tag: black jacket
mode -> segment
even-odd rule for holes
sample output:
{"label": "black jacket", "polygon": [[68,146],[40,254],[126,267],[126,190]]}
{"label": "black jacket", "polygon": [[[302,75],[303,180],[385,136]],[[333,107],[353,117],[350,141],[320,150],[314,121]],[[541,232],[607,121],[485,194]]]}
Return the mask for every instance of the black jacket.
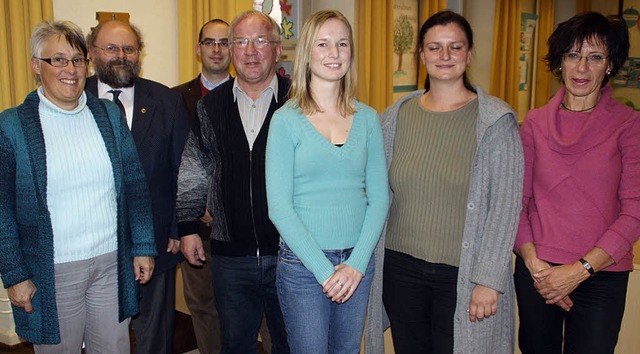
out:
{"label": "black jacket", "polygon": [[[288,79],[278,76],[278,102],[273,98],[264,122],[250,152],[237,104],[233,97],[233,79],[219,86],[200,100],[197,111],[197,117],[192,128],[194,134],[187,143],[185,154],[190,156],[183,158],[183,165],[202,156],[207,166],[199,166],[198,169],[206,171],[209,182],[205,193],[201,187],[196,195],[192,194],[192,187],[183,195],[179,190],[178,201],[179,232],[181,236],[197,232],[197,216],[201,215],[205,200],[213,217],[212,228],[212,254],[233,257],[263,255],[276,255],[279,247],[279,234],[268,216],[265,179],[265,154],[268,131],[271,118],[274,112],[286,102],[290,84]],[[180,172],[181,184],[183,176],[184,165]],[[193,185],[185,178],[184,184]],[[192,207],[187,204],[193,204],[193,210],[186,210]]]}

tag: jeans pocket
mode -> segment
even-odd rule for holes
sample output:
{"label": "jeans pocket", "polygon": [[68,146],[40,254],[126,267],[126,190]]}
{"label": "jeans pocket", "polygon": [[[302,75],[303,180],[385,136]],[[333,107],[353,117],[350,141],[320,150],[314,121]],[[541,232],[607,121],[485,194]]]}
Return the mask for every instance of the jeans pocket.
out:
{"label": "jeans pocket", "polygon": [[298,257],[287,247],[281,247],[279,251],[279,262],[287,264],[300,264],[302,263]]}

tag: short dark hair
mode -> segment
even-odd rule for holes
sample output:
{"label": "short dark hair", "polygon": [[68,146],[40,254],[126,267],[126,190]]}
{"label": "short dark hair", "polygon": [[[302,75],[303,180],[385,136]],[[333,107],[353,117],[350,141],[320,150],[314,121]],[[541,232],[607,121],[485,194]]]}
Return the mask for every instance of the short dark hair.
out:
{"label": "short dark hair", "polygon": [[229,27],[229,24],[225,21],[221,19],[217,18],[216,18],[206,22],[200,29],[198,37],[198,43],[200,43],[201,42],[203,38],[202,39],[204,29],[208,24],[217,23],[223,24]]}
{"label": "short dark hair", "polygon": [[561,77],[560,70],[563,58],[576,44],[581,48],[584,42],[601,44],[607,47],[607,55],[612,66],[611,70],[603,79],[602,86],[606,85],[610,76],[616,75],[620,68],[627,60],[630,46],[628,29],[626,23],[620,16],[614,15],[605,17],[602,13],[589,11],[579,14],[564,22],[560,23],[548,39],[549,51],[544,58],[548,65],[549,70],[557,77]]}
{"label": "short dark hair", "polygon": [[[95,46],[95,41],[104,24],[112,21],[108,21],[99,24],[98,26],[92,28],[87,36],[87,40],[86,41],[89,46]],[[144,44],[140,30],[134,25],[128,22],[120,21],[131,28],[136,38],[137,45],[139,51],[142,51]]]}
{"label": "short dark hair", "polygon": [[[435,26],[441,25],[443,26],[452,23],[458,25],[465,34],[467,39],[469,50],[473,49],[473,33],[469,22],[461,15],[449,10],[444,10],[436,13],[429,17],[424,23],[420,29],[417,44],[417,48],[416,53],[420,53],[423,52],[423,42],[428,30]],[[465,72],[463,75],[463,80],[465,88],[475,93],[475,89],[471,84]],[[427,74],[424,85],[425,91],[429,91],[430,87],[430,82]]]}

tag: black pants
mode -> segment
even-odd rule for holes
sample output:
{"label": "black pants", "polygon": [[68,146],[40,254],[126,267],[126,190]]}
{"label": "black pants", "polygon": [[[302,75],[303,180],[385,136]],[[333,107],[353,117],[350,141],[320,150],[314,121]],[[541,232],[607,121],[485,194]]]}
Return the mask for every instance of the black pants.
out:
{"label": "black pants", "polygon": [[614,353],[624,311],[629,272],[599,272],[582,283],[569,295],[574,305],[568,313],[556,305],[547,305],[544,298],[534,288],[532,278],[522,259],[517,257],[514,277],[519,310],[520,325],[519,332],[519,348],[523,354],[562,354],[564,341],[564,354],[599,354]]}
{"label": "black pants", "polygon": [[140,290],[141,298],[139,302],[140,313],[131,320],[135,335],[135,354],[160,354],[164,353],[169,354],[173,353],[173,339],[175,315],[175,292],[176,268],[172,268],[161,273],[154,273],[150,281],[146,284],[141,286]]}
{"label": "black pants", "polygon": [[457,295],[456,287],[458,272],[458,268],[450,265],[431,263],[418,259],[406,254],[386,249],[383,274],[383,299],[386,311],[390,319],[395,354],[414,353],[453,353],[453,324]]}

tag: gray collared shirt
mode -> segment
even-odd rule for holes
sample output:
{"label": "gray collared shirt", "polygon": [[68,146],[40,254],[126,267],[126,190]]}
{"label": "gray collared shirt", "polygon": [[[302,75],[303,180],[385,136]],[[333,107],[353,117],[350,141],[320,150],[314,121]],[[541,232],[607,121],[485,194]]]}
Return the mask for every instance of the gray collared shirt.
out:
{"label": "gray collared shirt", "polygon": [[233,89],[234,100],[237,102],[241,119],[250,150],[252,150],[255,141],[259,133],[266,118],[271,102],[271,98],[274,97],[277,103],[278,95],[278,86],[277,75],[274,75],[268,87],[267,86],[255,101],[247,94],[242,90],[238,84],[238,80],[234,80]]}

